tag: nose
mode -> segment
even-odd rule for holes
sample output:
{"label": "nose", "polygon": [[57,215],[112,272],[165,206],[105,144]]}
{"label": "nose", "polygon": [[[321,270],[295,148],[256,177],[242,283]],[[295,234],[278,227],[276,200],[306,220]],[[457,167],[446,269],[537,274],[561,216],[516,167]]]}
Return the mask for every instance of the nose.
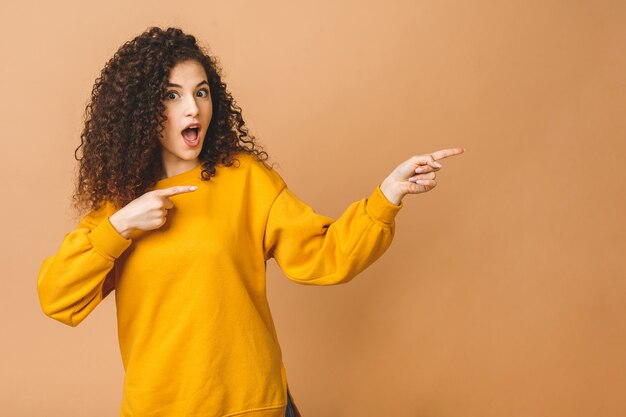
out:
{"label": "nose", "polygon": [[194,97],[192,97],[186,101],[186,115],[194,117],[198,114],[199,110]]}

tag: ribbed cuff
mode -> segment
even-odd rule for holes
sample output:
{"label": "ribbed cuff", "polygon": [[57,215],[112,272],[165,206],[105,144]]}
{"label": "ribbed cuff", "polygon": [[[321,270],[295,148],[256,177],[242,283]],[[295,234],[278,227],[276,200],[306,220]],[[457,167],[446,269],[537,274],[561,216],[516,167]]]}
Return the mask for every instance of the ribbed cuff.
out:
{"label": "ribbed cuff", "polygon": [[90,240],[95,249],[105,257],[112,261],[116,259],[129,247],[133,240],[124,238],[112,225],[108,217],[107,217],[102,221],[93,229],[89,235]]}
{"label": "ribbed cuff", "polygon": [[380,188],[378,184],[375,189],[367,200],[366,209],[367,213],[374,219],[386,224],[392,224],[397,214],[402,207],[403,209],[403,204],[401,201],[399,205],[395,205],[387,199]]}

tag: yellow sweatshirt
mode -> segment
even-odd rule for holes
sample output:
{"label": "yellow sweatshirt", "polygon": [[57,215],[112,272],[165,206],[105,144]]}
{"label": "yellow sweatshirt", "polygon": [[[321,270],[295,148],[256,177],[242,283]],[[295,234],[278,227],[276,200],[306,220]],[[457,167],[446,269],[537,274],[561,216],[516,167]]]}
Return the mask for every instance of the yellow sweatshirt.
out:
{"label": "yellow sweatshirt", "polygon": [[287,401],[287,377],[278,340],[266,295],[266,262],[273,257],[285,275],[297,283],[311,285],[333,285],[348,282],[382,255],[392,242],[395,228],[394,218],[403,205],[393,205],[377,186],[369,197],[352,203],[337,220],[318,214],[290,191],[281,176],[250,154],[237,154],[240,166],[217,166],[217,175],[207,182],[200,178],[201,166],[158,182],[152,189],[162,189],[177,185],[198,185],[198,190],[169,197],[176,207],[168,211],[167,221],[161,228],[149,231],[136,230],[126,239],[118,233],[108,219],[114,212],[110,203],[84,216],[76,229],[66,234],[58,252],[44,260],[38,276],[37,287],[42,310],[48,316],[70,326],[80,324],[112,289],[114,282],[119,344],[125,373],[121,417],[220,417],[244,415],[251,417],[284,417]]}

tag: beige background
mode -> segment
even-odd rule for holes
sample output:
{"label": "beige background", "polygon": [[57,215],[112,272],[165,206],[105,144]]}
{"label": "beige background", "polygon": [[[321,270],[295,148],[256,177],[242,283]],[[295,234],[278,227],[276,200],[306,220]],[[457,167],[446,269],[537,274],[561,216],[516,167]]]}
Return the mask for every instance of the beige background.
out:
{"label": "beige background", "polygon": [[325,287],[298,286],[283,276],[274,262],[269,263],[268,291],[293,395],[305,417],[402,416],[626,416],[626,227],[625,216],[626,4],[622,1],[525,0],[369,1],[218,1],[7,2],[0,4],[1,82],[2,267],[0,370],[2,416],[113,416],[119,413],[123,372],[117,344],[114,297],[108,297],[80,326],[72,329],[44,316],[37,300],[36,279],[43,258],[57,252],[65,233],[75,228],[68,211],[76,164],[72,153],[79,142],[83,111],[96,76],[118,47],[151,25],[178,26],[191,33],[221,58],[226,80],[253,133],[263,143],[293,191],[318,212],[337,218],[351,202],[364,197],[398,164],[413,155],[461,145],[467,153],[444,160],[435,190],[405,197],[405,207],[398,215],[395,241],[382,258],[348,285]]}

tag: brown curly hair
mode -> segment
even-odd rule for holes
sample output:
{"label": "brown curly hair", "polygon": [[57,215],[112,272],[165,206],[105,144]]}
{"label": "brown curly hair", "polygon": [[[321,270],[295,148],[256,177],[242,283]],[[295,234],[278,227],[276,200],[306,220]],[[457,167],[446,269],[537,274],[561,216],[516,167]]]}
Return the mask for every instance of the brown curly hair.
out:
{"label": "brown curly hair", "polygon": [[[198,160],[203,164],[202,178],[207,181],[216,174],[216,164],[231,166],[236,159],[234,155],[241,152],[251,154],[272,169],[265,161],[269,156],[249,133],[242,116],[242,110],[235,102],[222,79],[220,66],[217,58],[210,55],[205,48],[197,43],[195,37],[185,33],[179,28],[170,27],[165,30],[158,27],[149,27],[145,32],[122,45],[104,67],[92,90],[91,100],[87,105],[84,116],[85,122],[81,137],[81,143],[75,151],[75,159],[79,161],[78,179],[72,200],[75,210],[98,210],[106,199],[119,209],[143,194],[158,181],[163,171],[159,138],[166,118],[163,100],[170,71],[179,62],[195,60],[203,66],[208,77],[213,113]],[[78,157],[77,152],[84,146],[82,159]]]}

